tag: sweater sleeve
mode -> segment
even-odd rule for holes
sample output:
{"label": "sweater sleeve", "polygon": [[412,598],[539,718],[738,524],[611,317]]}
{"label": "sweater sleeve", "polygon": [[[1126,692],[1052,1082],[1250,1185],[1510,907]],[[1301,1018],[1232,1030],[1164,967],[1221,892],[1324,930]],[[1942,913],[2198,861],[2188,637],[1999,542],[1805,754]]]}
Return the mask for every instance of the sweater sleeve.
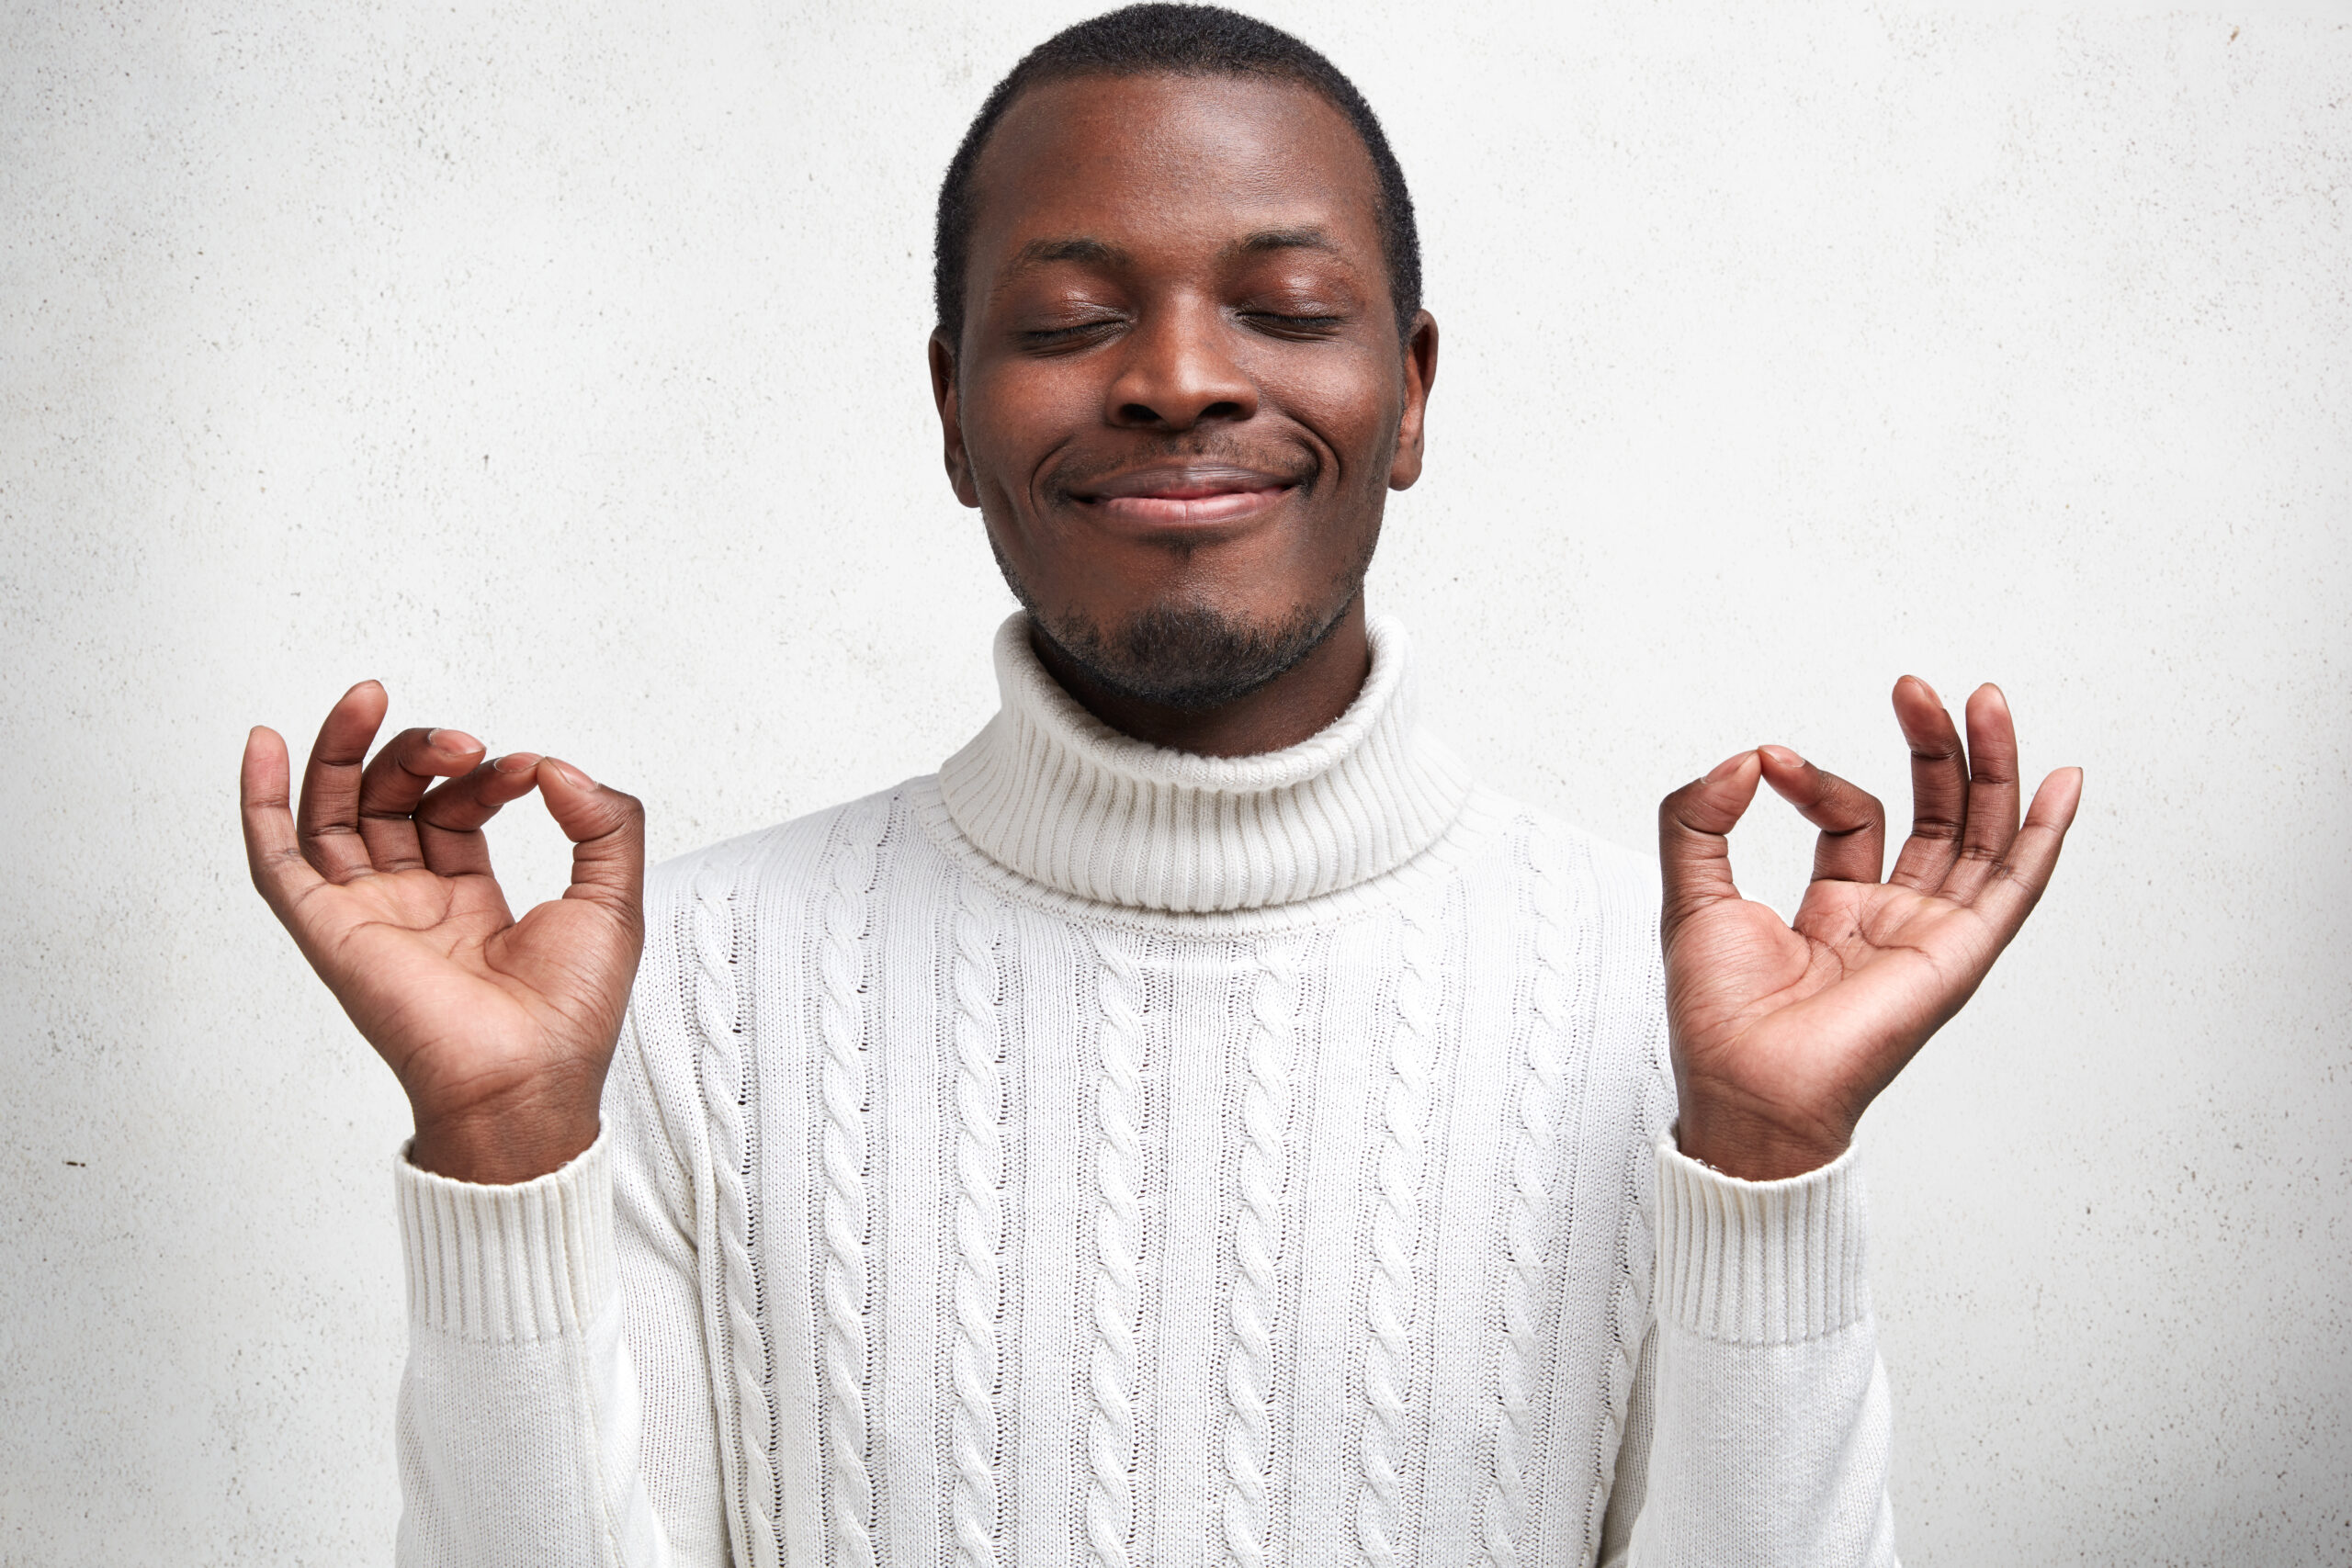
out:
{"label": "sweater sleeve", "polygon": [[1657,1250],[1655,1316],[1641,1352],[1600,1551],[1609,1568],[1687,1568],[1717,1563],[1888,1568],[1895,1562],[1887,1485],[1891,1438],[1890,1404],[1865,1283],[1865,1207],[1852,1152],[1819,1170],[1781,1181],[1748,1182],[1719,1174],[1679,1154],[1668,1138],[1657,1146]]}
{"label": "sweater sleeve", "polygon": [[696,1283],[691,1200],[681,1168],[662,1136],[631,1024],[610,1073],[598,1142],[558,1172],[504,1188],[450,1180],[397,1161],[396,1180],[408,1272],[411,1346],[399,1402],[397,1446],[404,1504],[395,1556],[401,1568],[530,1563],[547,1568],[716,1568],[728,1561],[715,1416]]}

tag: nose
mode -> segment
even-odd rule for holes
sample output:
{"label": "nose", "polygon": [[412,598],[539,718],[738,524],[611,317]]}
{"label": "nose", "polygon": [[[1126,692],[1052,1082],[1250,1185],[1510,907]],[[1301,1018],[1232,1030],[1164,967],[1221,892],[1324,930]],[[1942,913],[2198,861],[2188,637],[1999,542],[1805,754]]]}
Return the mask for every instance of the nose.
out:
{"label": "nose", "polygon": [[1148,313],[1123,343],[1119,371],[1106,389],[1106,417],[1114,426],[1182,432],[1211,420],[1246,421],[1256,413],[1259,400],[1256,385],[1230,354],[1230,328],[1214,301],[1199,300],[1170,304]]}

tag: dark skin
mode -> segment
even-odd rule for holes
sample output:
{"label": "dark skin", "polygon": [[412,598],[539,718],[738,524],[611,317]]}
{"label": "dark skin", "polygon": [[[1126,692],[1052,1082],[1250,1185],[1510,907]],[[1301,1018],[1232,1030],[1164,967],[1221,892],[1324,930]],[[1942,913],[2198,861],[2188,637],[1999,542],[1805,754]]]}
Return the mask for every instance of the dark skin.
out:
{"label": "dark skin", "polygon": [[[1140,77],[1052,84],[1017,103],[984,157],[963,334],[930,346],[950,479],[1054,631],[1035,645],[1055,674],[1106,723],[1152,742],[1219,756],[1265,751],[1304,740],[1345,711],[1370,667],[1358,575],[1377,536],[1385,492],[1418,479],[1438,337],[1425,312],[1400,336],[1381,260],[1370,161],[1343,118],[1306,89],[1259,80]],[[254,884],[408,1093],[416,1120],[414,1164],[464,1180],[513,1183],[550,1171],[588,1147],[642,940],[643,817],[637,801],[530,752],[490,761],[470,735],[413,728],[367,758],[388,699],[372,681],[346,692],[322,725],[295,810],[285,743],[266,728],[249,738],[241,789]],[[1776,745],[1740,751],[1661,804],[1662,932],[1682,1150],[1729,1173],[1759,1180],[1801,1174],[1841,1155],[1864,1108],[1973,993],[2046,886],[2080,795],[2077,769],[2050,774],[2023,812],[2013,724],[2000,691],[1981,686],[1964,705],[1966,738],[1926,683],[1906,676],[1894,688],[1895,716],[1912,755],[1914,824],[1891,875],[1881,882],[1886,815],[1876,798]],[[1141,700],[1092,676],[1055,641],[1079,624],[1111,631],[1171,604],[1245,626],[1329,624],[1330,633],[1291,669],[1238,699],[1201,710]],[[1729,872],[1726,835],[1766,784],[1822,830],[1812,882],[1793,923],[1740,897]],[[492,874],[482,827],[501,807],[537,790],[576,848],[571,888],[516,920]]]}
{"label": "dark skin", "polygon": [[1262,752],[1303,741],[1343,713],[1370,669],[1360,577],[1378,536],[1386,491],[1408,488],[1421,473],[1424,413],[1437,363],[1437,325],[1419,311],[1401,345],[1376,225],[1372,160],[1344,117],[1318,96],[1289,85],[1236,78],[1131,77],[1049,82],[1020,98],[1001,119],[975,172],[978,202],[959,342],[934,333],[929,354],[949,477],[963,504],[979,508],[999,555],[1047,626],[1070,616],[1117,627],[1151,605],[1202,605],[1238,624],[1265,626],[1296,616],[1335,628],[1299,665],[1252,694],[1203,712],[1139,700],[1095,679],[1049,637],[1036,640],[1040,660],[1078,699],[1115,729],[1174,749],[1221,757]]}

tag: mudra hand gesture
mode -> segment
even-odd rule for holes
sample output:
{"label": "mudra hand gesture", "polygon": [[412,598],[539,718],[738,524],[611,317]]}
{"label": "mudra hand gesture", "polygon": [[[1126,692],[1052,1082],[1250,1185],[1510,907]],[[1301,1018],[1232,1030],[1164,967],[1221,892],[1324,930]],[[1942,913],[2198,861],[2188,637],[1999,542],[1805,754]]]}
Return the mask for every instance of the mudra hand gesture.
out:
{"label": "mudra hand gesture", "polygon": [[[1881,882],[1886,816],[1876,797],[1776,745],[1739,753],[1665,799],[1660,809],[1664,945],[1669,1031],[1679,1104],[1679,1144],[1684,1153],[1735,1176],[1765,1180],[1814,1170],[1845,1151],[1862,1111],[1976,988],[2045,889],[2081,795],[2081,770],[2062,768],[2042,782],[2020,826],[2016,738],[2006,699],[1988,683],[1968,699],[1966,750],[1940,701],[1924,682],[1907,676],[1894,687],[1894,706],[1912,755],[1914,824],[1890,877]],[[1752,801],[1760,779],[1820,829],[1811,883],[1792,923],[1739,894],[1730,870],[1726,836]]]}
{"label": "mudra hand gesture", "polygon": [[[638,802],[554,760],[520,752],[489,761],[472,737],[448,730],[407,729],[365,761],[388,699],[372,681],[349,691],[329,713],[306,769],[299,814],[289,808],[289,762],[282,739],[264,727],[248,738],[240,791],[254,883],[360,1030],[397,1074],[416,1117],[415,1164],[469,1180],[515,1182],[552,1170],[594,1141],[599,1100],[642,942],[643,815]],[[1816,1168],[1844,1152],[1861,1111],[1973,993],[2046,886],[2080,795],[2081,772],[2064,768],[2043,781],[2020,827],[2015,737],[2005,700],[1988,684],[1969,700],[1967,748],[1926,683],[1905,677],[1894,702],[1913,756],[1914,826],[1890,879],[1881,883],[1885,815],[1878,799],[1775,745],[1742,752],[1665,799],[1660,815],[1668,1004],[1683,1151],[1733,1175],[1765,1180]],[[1726,838],[1765,781],[1822,830],[1812,881],[1792,924],[1739,896],[1729,869]],[[514,919],[493,875],[482,828],[503,806],[536,789],[574,847],[573,880],[563,897]]]}
{"label": "mudra hand gesture", "polygon": [[[413,1163],[445,1175],[485,1182],[515,1182],[553,1170],[595,1140],[601,1093],[642,944],[643,813],[635,798],[595,784],[575,767],[525,752],[489,761],[474,738],[453,730],[406,729],[361,766],[388,706],[384,688],[370,681],[350,690],[327,715],[305,772],[299,814],[289,810],[289,762],[283,739],[266,727],[249,735],[240,783],[244,835],[254,883],[359,1030],[396,1073],[416,1116]],[[563,896],[514,919],[492,874],[483,827],[503,806],[536,789],[574,848],[571,884]]]}

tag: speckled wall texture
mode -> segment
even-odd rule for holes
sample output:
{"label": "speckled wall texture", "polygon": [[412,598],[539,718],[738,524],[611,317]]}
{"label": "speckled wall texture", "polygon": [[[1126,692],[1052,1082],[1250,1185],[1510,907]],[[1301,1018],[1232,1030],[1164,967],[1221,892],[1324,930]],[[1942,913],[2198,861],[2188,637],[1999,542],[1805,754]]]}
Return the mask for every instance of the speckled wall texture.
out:
{"label": "speckled wall texture", "polygon": [[[1416,629],[1446,732],[1498,784],[1623,841],[1645,841],[1657,795],[1741,743],[1782,739],[1899,799],[1905,774],[1885,692],[1908,669],[1953,692],[1997,677],[2018,711],[2030,765],[2085,764],[2088,804],[2051,897],[1992,981],[1866,1121],[1885,1350],[1899,1413],[1898,1524],[1914,1565],[2352,1562],[2352,13],[2335,6],[1985,15],[1888,6],[1392,5],[1273,6],[1362,81],[1417,185],[1444,348],[1425,483],[1396,503],[1373,593]],[[246,889],[231,803],[237,747],[255,720],[303,734],[351,680],[385,678],[399,722],[462,724],[501,748],[555,749],[647,798],[665,854],[929,770],[989,710],[985,637],[1008,602],[940,473],[922,364],[933,182],[985,86],[1072,6],[209,3],[0,11],[0,1561],[67,1564],[385,1562],[398,1506],[389,1435],[402,1334],[389,1165],[404,1122],[397,1091]],[[1807,857],[1793,818],[1770,810],[1735,844],[1753,886],[1786,906]],[[526,817],[502,841],[527,889],[556,886],[557,836]]]}

